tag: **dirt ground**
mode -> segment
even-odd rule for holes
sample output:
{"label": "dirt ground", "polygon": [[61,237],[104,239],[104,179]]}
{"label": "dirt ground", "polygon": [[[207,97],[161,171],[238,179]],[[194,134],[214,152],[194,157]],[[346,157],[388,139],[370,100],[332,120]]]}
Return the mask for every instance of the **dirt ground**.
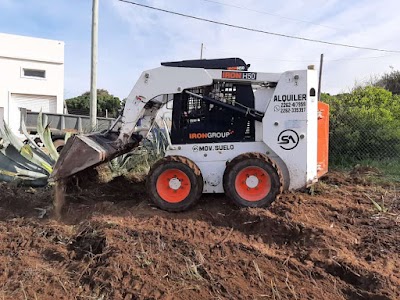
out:
{"label": "dirt ground", "polygon": [[[204,195],[198,205],[185,213],[169,213],[158,210],[149,203],[143,183],[134,183],[122,178],[100,186],[92,182],[85,187],[80,184],[70,189],[62,221],[56,221],[52,209],[52,190],[21,188],[5,185],[0,185],[0,299],[245,299],[400,299],[400,185],[371,183],[367,178],[368,172],[360,170],[347,174],[333,172],[311,190],[285,194],[268,209],[248,209],[235,207],[222,195]],[[372,203],[371,198],[380,205],[381,211]]]}

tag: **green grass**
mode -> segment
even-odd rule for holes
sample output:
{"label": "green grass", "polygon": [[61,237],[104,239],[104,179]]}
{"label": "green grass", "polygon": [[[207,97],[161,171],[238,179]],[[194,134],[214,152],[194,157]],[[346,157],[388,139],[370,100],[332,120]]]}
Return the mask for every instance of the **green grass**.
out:
{"label": "green grass", "polygon": [[400,157],[396,159],[387,159],[377,160],[367,159],[359,161],[355,160],[345,160],[333,162],[330,163],[330,170],[349,171],[353,170],[357,167],[368,167],[373,168],[379,170],[380,174],[371,175],[371,180],[379,182],[385,182],[400,183]]}

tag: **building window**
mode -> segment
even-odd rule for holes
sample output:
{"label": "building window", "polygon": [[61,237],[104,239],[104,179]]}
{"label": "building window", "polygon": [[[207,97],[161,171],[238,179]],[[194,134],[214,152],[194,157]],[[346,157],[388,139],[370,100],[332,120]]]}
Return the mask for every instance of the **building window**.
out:
{"label": "building window", "polygon": [[45,70],[31,69],[25,69],[24,67],[23,72],[23,77],[35,78],[44,79],[46,78],[46,72]]}

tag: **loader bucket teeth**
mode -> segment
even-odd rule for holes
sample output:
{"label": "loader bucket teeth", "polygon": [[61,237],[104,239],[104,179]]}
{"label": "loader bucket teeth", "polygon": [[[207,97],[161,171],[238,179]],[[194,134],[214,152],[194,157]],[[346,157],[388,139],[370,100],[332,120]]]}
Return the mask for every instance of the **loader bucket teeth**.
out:
{"label": "loader bucket teeth", "polygon": [[89,135],[78,135],[69,139],[63,149],[51,175],[50,180],[56,181],[73,175],[88,168],[96,166],[129,151],[138,145],[140,139],[133,139],[133,142],[126,145],[122,148],[117,147],[115,142],[116,135],[91,134]]}

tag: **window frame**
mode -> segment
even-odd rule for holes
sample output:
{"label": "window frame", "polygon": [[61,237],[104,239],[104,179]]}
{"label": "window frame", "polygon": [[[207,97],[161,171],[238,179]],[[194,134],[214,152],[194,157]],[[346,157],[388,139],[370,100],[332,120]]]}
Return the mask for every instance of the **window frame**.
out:
{"label": "window frame", "polygon": [[[21,78],[33,79],[40,80],[46,80],[47,78],[47,71],[43,69],[31,68],[25,67],[21,67]],[[42,72],[44,73],[44,77],[34,76],[25,75],[25,72],[26,70],[31,71],[37,71]]]}

